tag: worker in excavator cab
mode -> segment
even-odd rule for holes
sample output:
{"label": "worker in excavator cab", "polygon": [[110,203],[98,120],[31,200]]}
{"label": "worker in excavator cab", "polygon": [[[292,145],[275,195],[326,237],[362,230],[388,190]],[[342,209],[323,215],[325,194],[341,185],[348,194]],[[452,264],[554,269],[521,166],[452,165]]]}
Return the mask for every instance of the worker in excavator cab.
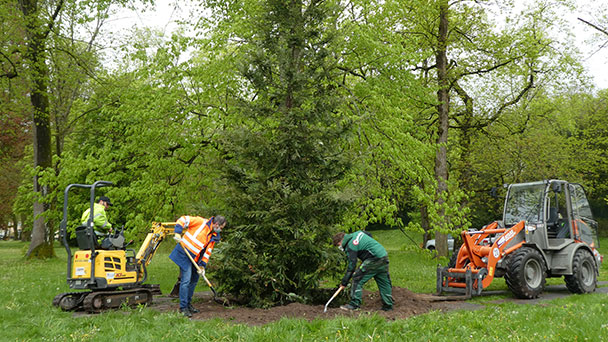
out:
{"label": "worker in excavator cab", "polygon": [[[112,232],[112,226],[107,217],[106,211],[112,204],[109,198],[105,196],[100,196],[97,203],[94,203],[93,211],[94,211],[93,223],[95,228],[100,230],[104,232]],[[86,226],[90,216],[90,207],[83,212],[81,219],[82,224]]]}
{"label": "worker in excavator cab", "polygon": [[209,219],[197,216],[183,216],[178,219],[175,226],[175,233],[174,238],[178,243],[168,257],[179,266],[180,270],[179,300],[180,304],[180,312],[187,317],[191,317],[193,313],[197,313],[199,311],[192,306],[191,302],[199,277],[194,263],[205,268],[208,262],[215,244],[215,243],[221,240],[220,233],[226,225],[226,219],[222,216],[209,217]]}

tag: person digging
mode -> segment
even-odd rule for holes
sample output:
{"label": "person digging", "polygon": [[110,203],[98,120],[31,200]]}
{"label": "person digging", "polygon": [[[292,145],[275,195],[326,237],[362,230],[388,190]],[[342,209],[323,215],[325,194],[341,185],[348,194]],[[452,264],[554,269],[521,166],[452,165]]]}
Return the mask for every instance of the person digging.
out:
{"label": "person digging", "polygon": [[[206,268],[208,262],[215,244],[220,241],[220,234],[222,230],[226,225],[226,219],[219,215],[208,219],[197,216],[183,216],[178,219],[175,226],[175,233],[174,238],[178,243],[168,257],[179,266],[181,278],[179,288],[180,312],[187,317],[192,317],[192,314],[199,312],[191,304],[192,297],[199,278],[197,270],[201,267]],[[194,262],[198,266],[193,266]]]}
{"label": "person digging", "polygon": [[[359,309],[362,299],[362,289],[366,282],[374,278],[378,287],[383,305],[381,309],[385,311],[389,311],[393,309],[392,286],[389,273],[389,262],[388,255],[384,247],[364,231],[359,231],[349,234],[340,232],[335,235],[332,240],[334,245],[337,246],[347,254],[348,260],[348,264],[346,272],[340,284],[340,289],[346,288],[352,276],[353,282],[350,295],[351,301],[347,304],[340,306],[341,309],[350,311]],[[358,269],[356,269],[357,259],[362,261]]]}

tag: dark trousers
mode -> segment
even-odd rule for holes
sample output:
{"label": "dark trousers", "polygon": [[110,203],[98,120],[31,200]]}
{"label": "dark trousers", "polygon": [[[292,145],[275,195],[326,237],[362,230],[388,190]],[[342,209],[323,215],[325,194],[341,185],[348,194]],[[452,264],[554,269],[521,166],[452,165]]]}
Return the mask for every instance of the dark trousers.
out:
{"label": "dark trousers", "polygon": [[353,285],[351,289],[351,298],[350,305],[360,308],[362,296],[362,291],[364,284],[372,278],[374,278],[378,286],[384,308],[392,308],[393,304],[392,289],[392,284],[390,278],[388,265],[389,265],[388,257],[381,258],[370,258],[363,261],[359,268],[355,273],[353,277]]}

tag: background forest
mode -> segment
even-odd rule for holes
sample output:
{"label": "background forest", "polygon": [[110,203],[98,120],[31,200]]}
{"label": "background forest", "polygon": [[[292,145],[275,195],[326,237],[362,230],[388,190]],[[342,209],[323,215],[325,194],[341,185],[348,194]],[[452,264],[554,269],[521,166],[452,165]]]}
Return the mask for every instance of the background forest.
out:
{"label": "background forest", "polygon": [[[52,245],[62,214],[64,189],[68,184],[110,180],[115,186],[99,190],[115,203],[108,215],[115,225],[125,225],[127,238],[140,239],[153,221],[172,221],[184,214],[207,216],[223,213],[230,222],[216,259],[218,280],[230,291],[252,298],[256,306],[283,301],[317,286],[321,278],[334,274],[339,254],[329,244],[332,233],[381,226],[425,234],[424,238],[436,238],[439,255],[447,255],[446,234],[486,224],[501,217],[502,200],[490,196],[491,189],[510,183],[556,178],[584,184],[602,230],[606,229],[608,191],[606,150],[608,146],[608,90],[595,88],[588,73],[582,65],[583,57],[563,13],[578,15],[595,35],[594,46],[605,46],[608,39],[606,7],[598,2],[592,10],[567,0],[517,1],[374,0],[204,0],[190,2],[189,14],[171,34],[149,29],[114,33],[111,19],[126,9],[138,10],[154,4],[149,1],[8,0],[0,3],[0,228],[21,223],[20,239],[31,241],[27,258],[52,257]],[[71,230],[88,204],[88,193],[77,193],[69,204]]]}

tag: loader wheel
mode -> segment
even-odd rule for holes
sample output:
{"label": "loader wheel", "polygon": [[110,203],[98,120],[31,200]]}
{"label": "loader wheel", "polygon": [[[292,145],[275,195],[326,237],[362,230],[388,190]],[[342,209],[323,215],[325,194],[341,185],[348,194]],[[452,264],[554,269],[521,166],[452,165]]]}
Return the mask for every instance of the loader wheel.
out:
{"label": "loader wheel", "polygon": [[[454,251],[456,252],[453,252],[448,263],[448,268],[452,268],[456,267],[459,251]],[[463,267],[469,264],[469,260],[468,258],[463,260],[463,265],[460,265]]]}
{"label": "loader wheel", "polygon": [[579,249],[576,253],[573,259],[572,270],[573,274],[564,276],[567,288],[570,292],[582,294],[583,293],[589,293],[594,291],[597,285],[597,274],[594,260],[592,255],[585,250]]}
{"label": "loader wheel", "polygon": [[510,256],[507,265],[507,271],[505,275],[506,284],[509,288],[518,298],[529,299],[538,297],[543,290],[546,279],[546,267],[543,258],[537,250],[529,247],[521,247]]}

